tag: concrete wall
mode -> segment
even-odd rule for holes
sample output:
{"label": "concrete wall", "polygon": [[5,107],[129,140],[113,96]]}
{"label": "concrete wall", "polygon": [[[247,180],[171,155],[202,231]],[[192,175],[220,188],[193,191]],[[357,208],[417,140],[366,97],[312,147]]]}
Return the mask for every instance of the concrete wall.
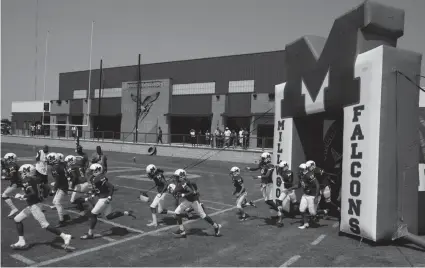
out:
{"label": "concrete wall", "polygon": [[[258,158],[260,152],[246,151],[235,151],[206,148],[195,148],[179,146],[157,145],[157,156],[164,156],[193,159],[204,158],[206,153],[211,152],[207,155],[213,155],[209,160],[227,161],[240,163],[253,164]],[[95,150],[97,145],[101,145],[103,151],[120,152],[138,154],[147,154],[147,151],[150,145],[113,142],[101,142],[93,141],[93,142],[84,140],[80,143],[86,150]],[[75,148],[75,140],[52,139],[11,136],[7,135],[2,137],[2,143],[21,144],[27,145],[42,146],[46,144],[52,147]]]}
{"label": "concrete wall", "polygon": [[[224,129],[224,126],[223,117],[220,115],[225,112],[226,102],[226,95],[212,95],[211,97],[211,101],[212,107],[211,111],[213,114],[210,132],[213,134],[217,127],[219,127],[220,129]],[[216,96],[219,96],[219,100],[217,100]]]}
{"label": "concrete wall", "polygon": [[268,93],[264,94],[263,93],[261,94],[257,94],[257,98],[256,99],[252,98],[251,101],[251,113],[259,114],[264,113],[269,110],[270,113],[272,113],[275,111],[271,108],[274,107],[274,101],[270,101],[269,99],[269,95]]}

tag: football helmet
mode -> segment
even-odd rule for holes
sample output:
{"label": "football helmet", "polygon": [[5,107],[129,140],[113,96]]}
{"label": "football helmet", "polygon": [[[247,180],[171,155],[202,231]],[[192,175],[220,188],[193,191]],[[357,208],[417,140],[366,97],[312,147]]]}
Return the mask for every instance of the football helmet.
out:
{"label": "football helmet", "polygon": [[299,174],[302,175],[306,174],[308,172],[307,167],[307,165],[303,163],[304,164],[300,164],[299,167]]}
{"label": "football helmet", "polygon": [[69,155],[65,157],[65,163],[69,166],[76,164],[76,157],[72,155]]}
{"label": "football helmet", "polygon": [[15,163],[17,162],[17,158],[16,154],[12,153],[7,153],[6,155],[5,153],[4,160],[7,163]]}
{"label": "football helmet", "polygon": [[47,155],[46,160],[49,165],[53,165],[59,163],[59,158],[57,154],[52,152],[48,154]]}
{"label": "football helmet", "polygon": [[97,176],[103,173],[103,168],[100,164],[94,163],[96,164],[92,164],[89,169],[89,175]]}
{"label": "football helmet", "polygon": [[287,171],[289,169],[289,165],[288,164],[286,161],[280,161],[278,165],[278,167],[282,169],[283,171]]}
{"label": "football helmet", "polygon": [[183,169],[177,169],[174,173],[174,177],[178,180],[176,181],[185,180],[187,175],[187,174],[185,170]]}
{"label": "football helmet", "polygon": [[176,188],[176,185],[171,183],[171,184],[168,185],[167,189],[170,194],[173,194]]}
{"label": "football helmet", "polygon": [[35,176],[36,174],[36,170],[35,166],[34,166],[30,164],[24,164],[19,168],[19,172],[22,179],[24,179],[31,176]]}
{"label": "football helmet", "polygon": [[266,163],[270,163],[271,161],[271,154],[267,152],[265,152],[261,154],[261,162]]}
{"label": "football helmet", "polygon": [[306,162],[307,169],[310,171],[313,171],[316,167],[316,165],[314,161],[310,160]]}
{"label": "football helmet", "polygon": [[230,171],[230,175],[233,177],[239,176],[240,174],[240,169],[237,167],[235,166],[231,168]]}
{"label": "football helmet", "polygon": [[157,169],[155,165],[151,164],[149,164],[146,168],[146,173],[149,175],[153,175],[156,171]]}
{"label": "football helmet", "polygon": [[64,155],[61,153],[57,153],[57,156],[59,160],[59,162],[63,162],[64,160]]}

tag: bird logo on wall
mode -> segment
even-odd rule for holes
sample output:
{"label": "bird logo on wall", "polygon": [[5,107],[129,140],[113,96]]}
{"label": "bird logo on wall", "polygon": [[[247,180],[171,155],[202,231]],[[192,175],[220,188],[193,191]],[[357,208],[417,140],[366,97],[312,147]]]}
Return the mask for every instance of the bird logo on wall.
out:
{"label": "bird logo on wall", "polygon": [[137,113],[138,120],[143,121],[145,117],[149,114],[149,112],[155,101],[159,98],[161,92],[158,92],[145,96],[142,101],[142,97],[139,98],[139,101],[135,95],[131,94],[131,98],[137,105],[139,107]]}

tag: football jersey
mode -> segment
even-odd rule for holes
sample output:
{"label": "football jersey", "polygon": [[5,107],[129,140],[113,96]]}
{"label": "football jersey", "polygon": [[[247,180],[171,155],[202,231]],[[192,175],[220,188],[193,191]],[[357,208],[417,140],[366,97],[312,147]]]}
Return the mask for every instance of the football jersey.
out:
{"label": "football jersey", "polygon": [[6,174],[6,178],[10,180],[10,185],[17,184],[19,187],[22,183],[22,181],[19,174],[19,170],[20,166],[15,162],[13,162],[11,163],[5,164]]}
{"label": "football jersey", "polygon": [[55,180],[55,189],[59,189],[64,191],[67,192],[68,188],[68,184],[66,167],[64,163],[59,163],[57,164],[52,166],[51,171],[52,175]]}
{"label": "football jersey", "polygon": [[76,153],[79,154],[75,156],[76,160],[75,166],[79,167],[80,168],[85,172],[88,162],[88,158],[87,154],[83,152],[84,153]]}
{"label": "football jersey", "polygon": [[[175,194],[181,193],[179,194],[185,194],[185,196],[184,198],[190,202],[193,202],[198,200],[198,193],[194,193],[192,192],[196,191],[195,187],[189,182],[186,182],[182,183],[178,183],[176,186],[175,190]],[[190,194],[190,193],[192,193],[194,194]]]}
{"label": "football jersey", "polygon": [[235,193],[242,193],[246,191],[243,187],[243,178],[239,176],[235,177],[232,178],[233,184],[233,185],[235,188]]}
{"label": "football jersey", "polygon": [[273,183],[273,179],[272,179],[274,168],[273,164],[269,163],[268,164],[261,166],[260,173],[261,171],[261,183],[266,184]]}
{"label": "football jersey", "polygon": [[290,170],[285,170],[287,171],[283,171],[281,177],[283,181],[284,188],[287,189],[292,187],[293,185],[293,172]]}
{"label": "football jersey", "polygon": [[157,187],[158,193],[161,193],[165,191],[167,183],[163,174],[163,171],[159,169],[158,168],[154,175],[149,175],[150,178],[153,179],[154,182]]}
{"label": "football jersey", "polygon": [[44,189],[40,178],[36,176],[26,177],[23,183],[23,187],[27,204],[29,206],[42,202],[44,199],[45,194],[44,193]]}
{"label": "football jersey", "polygon": [[301,187],[303,188],[304,192],[304,194],[316,196],[318,190],[316,184],[316,180],[317,180],[313,172],[307,172],[307,173],[301,176],[300,181]]}
{"label": "football jersey", "polygon": [[113,195],[114,188],[112,184],[108,182],[108,180],[105,176],[104,174],[100,174],[100,175],[92,177],[90,180],[91,183],[95,194],[99,196],[99,198],[106,198]]}

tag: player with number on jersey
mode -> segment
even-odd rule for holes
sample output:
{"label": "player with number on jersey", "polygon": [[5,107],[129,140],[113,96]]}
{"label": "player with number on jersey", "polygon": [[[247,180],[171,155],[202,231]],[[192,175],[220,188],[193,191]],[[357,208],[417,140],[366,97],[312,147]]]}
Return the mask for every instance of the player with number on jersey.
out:
{"label": "player with number on jersey", "polygon": [[241,215],[240,220],[245,220],[248,218],[248,214],[245,213],[244,209],[247,205],[248,204],[249,206],[256,207],[253,201],[251,201],[247,202],[247,192],[245,188],[243,183],[243,179],[240,175],[240,170],[239,168],[235,166],[230,169],[230,177],[231,175],[233,185],[235,188],[232,194],[232,195],[236,195],[236,205],[239,211],[240,215]]}
{"label": "player with number on jersey", "polygon": [[310,160],[306,162],[307,169],[311,172],[312,172],[318,177],[320,186],[320,190],[323,197],[327,206],[327,208],[336,210],[339,212],[340,210],[339,206],[333,202],[332,201],[331,195],[332,195],[331,189],[332,191],[331,184],[332,180],[328,177],[331,176],[322,169],[318,167],[317,167],[315,162],[311,160]]}
{"label": "player with number on jersey", "polygon": [[15,193],[21,189],[22,185],[22,181],[19,175],[19,169],[18,160],[16,154],[12,153],[7,153],[2,160],[3,165],[2,168],[2,174],[4,174],[5,179],[10,180],[10,184],[5,190],[2,194],[2,198],[11,210],[8,217],[11,217],[19,211],[12,201],[11,197],[14,197]]}
{"label": "player with number on jersey", "polygon": [[76,205],[79,211],[84,211],[84,195],[89,192],[90,188],[90,184],[86,178],[85,174],[81,167],[81,163],[78,163],[77,159],[74,155],[69,155],[65,158],[65,162],[67,166],[69,185],[70,189],[74,189],[73,190],[70,201],[71,203]]}
{"label": "player with number on jersey", "polygon": [[89,215],[90,222],[90,226],[87,234],[80,237],[82,240],[89,239],[93,239],[94,237],[93,231],[97,223],[97,219],[101,214],[105,215],[108,220],[114,219],[125,215],[134,217],[135,218],[132,211],[126,211],[122,212],[120,211],[112,212],[112,208],[111,204],[114,191],[114,186],[109,182],[104,173],[101,165],[96,163],[91,165],[88,172],[89,180],[93,188],[93,192],[91,196],[85,199],[86,202],[90,199],[97,199],[95,204]]}
{"label": "player with number on jersey", "polygon": [[294,190],[299,188],[303,188],[303,193],[300,204],[299,209],[302,216],[302,225],[298,228],[303,229],[310,227],[308,214],[305,212],[309,211],[310,215],[314,217],[318,214],[326,214],[327,211],[318,210],[318,204],[320,201],[320,185],[313,172],[308,171],[306,164],[301,164],[299,167],[299,172],[298,174],[299,178],[299,182],[297,186],[294,186],[287,190]]}
{"label": "player with number on jersey", "polygon": [[[276,182],[277,186],[280,192],[277,201],[279,211],[278,212],[278,217],[279,217],[277,225],[282,228],[283,224],[284,212],[286,211],[288,214],[293,215],[296,209],[297,199],[294,190],[290,190],[293,185],[293,172],[289,168],[289,164],[285,161],[280,161],[279,165],[278,163]],[[282,190],[279,188],[283,186]]]}
{"label": "player with number on jersey", "polygon": [[256,177],[256,178],[261,180],[261,190],[266,204],[270,206],[273,210],[278,211],[278,207],[274,201],[275,199],[275,195],[273,191],[273,180],[272,178],[274,170],[274,166],[271,162],[271,155],[267,152],[262,153],[258,168],[253,168],[247,167],[247,170],[252,171],[260,170],[261,175]]}
{"label": "player with number on jersey", "polygon": [[55,180],[53,184],[53,191],[55,195],[52,202],[57,211],[59,220],[58,224],[54,227],[61,227],[65,226],[65,218],[63,205],[63,201],[66,196],[68,192],[68,183],[67,176],[66,165],[63,161],[63,155],[56,153],[49,153],[47,156],[47,162],[51,167],[51,172],[52,176]]}
{"label": "player with number on jersey", "polygon": [[215,236],[219,236],[221,227],[221,225],[214,222],[205,212],[200,203],[198,199],[198,193],[193,184],[189,182],[186,178],[187,174],[185,170],[179,169],[175,171],[174,175],[177,185],[173,184],[169,184],[169,192],[176,196],[183,198],[181,202],[178,206],[175,211],[178,225],[180,229],[173,233],[182,237],[186,237],[186,234],[182,219],[184,216],[186,209],[192,207],[197,214],[203,219],[213,226],[215,231]]}
{"label": "player with number on jersey", "polygon": [[156,187],[158,192],[154,199],[150,205],[150,207],[152,214],[152,222],[146,225],[152,227],[158,227],[157,217],[157,213],[175,215],[174,211],[170,210],[164,209],[164,202],[167,191],[167,182],[164,176],[164,170],[158,169],[155,165],[151,164],[146,167],[146,171],[148,178],[154,181]]}
{"label": "player with number on jersey", "polygon": [[20,167],[19,172],[22,179],[23,180],[22,185],[24,189],[24,194],[17,194],[15,198],[27,201],[27,207],[14,217],[19,237],[19,239],[17,243],[10,245],[14,249],[21,249],[27,247],[27,245],[24,236],[24,231],[23,220],[31,214],[37,222],[40,224],[42,228],[62,238],[63,239],[65,249],[69,244],[71,239],[71,235],[61,232],[58,228],[51,227],[40,207],[39,203],[43,201],[49,194],[44,189],[42,184],[45,184],[42,180],[44,179],[36,176],[36,168],[32,165],[26,164]]}

